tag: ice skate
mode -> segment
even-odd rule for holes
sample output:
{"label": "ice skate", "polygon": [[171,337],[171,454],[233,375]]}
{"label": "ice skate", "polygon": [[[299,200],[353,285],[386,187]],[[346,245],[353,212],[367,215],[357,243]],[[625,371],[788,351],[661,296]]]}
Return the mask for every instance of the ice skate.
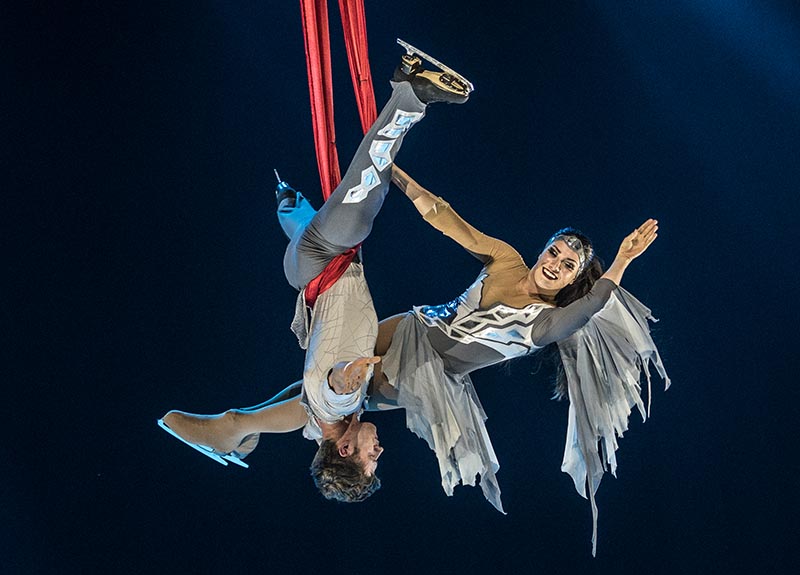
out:
{"label": "ice skate", "polygon": [[[466,102],[474,88],[471,82],[463,76],[419,49],[398,38],[396,42],[406,49],[406,53],[401,58],[401,63],[395,71],[393,81],[406,81],[410,82],[416,96],[425,104],[440,102],[460,104]],[[422,65],[423,60],[437,67],[440,71],[423,70]]]}
{"label": "ice skate", "polygon": [[[242,456],[236,452],[222,453],[209,446],[193,443],[185,439],[179,435],[166,424],[163,419],[157,420],[158,425],[168,433],[180,441],[219,463],[226,466],[230,462],[245,468],[249,468],[249,465],[242,460]],[[248,453],[256,446],[254,444]]]}
{"label": "ice skate", "polygon": [[276,198],[279,208],[280,209],[291,208],[296,205],[297,191],[286,182],[281,179],[276,169],[273,170],[278,181],[278,184],[276,190]]}

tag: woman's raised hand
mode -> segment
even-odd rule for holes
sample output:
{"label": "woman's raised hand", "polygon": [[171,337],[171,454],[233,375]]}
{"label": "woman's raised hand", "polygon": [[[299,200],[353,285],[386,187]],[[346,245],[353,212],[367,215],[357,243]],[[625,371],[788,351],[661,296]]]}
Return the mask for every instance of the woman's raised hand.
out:
{"label": "woman's raised hand", "polygon": [[640,226],[629,235],[625,237],[620,246],[617,256],[629,262],[643,253],[653,242],[657,238],[658,222],[654,219],[649,219]]}
{"label": "woman's raised hand", "polygon": [[653,242],[657,236],[658,222],[653,219],[648,219],[632,233],[625,237],[621,244],[616,257],[609,268],[605,272],[602,277],[612,281],[619,286],[625,270],[630,262],[644,252]]}

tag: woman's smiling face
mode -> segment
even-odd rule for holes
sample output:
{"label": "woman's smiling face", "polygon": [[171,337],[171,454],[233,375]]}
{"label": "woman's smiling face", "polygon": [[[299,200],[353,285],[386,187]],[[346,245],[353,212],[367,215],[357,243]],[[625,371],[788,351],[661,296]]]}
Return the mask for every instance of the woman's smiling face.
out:
{"label": "woman's smiling face", "polygon": [[554,295],[563,288],[571,283],[577,276],[580,268],[578,254],[568,246],[564,240],[558,239],[546,247],[529,273],[529,282],[535,286],[538,293],[542,295]]}

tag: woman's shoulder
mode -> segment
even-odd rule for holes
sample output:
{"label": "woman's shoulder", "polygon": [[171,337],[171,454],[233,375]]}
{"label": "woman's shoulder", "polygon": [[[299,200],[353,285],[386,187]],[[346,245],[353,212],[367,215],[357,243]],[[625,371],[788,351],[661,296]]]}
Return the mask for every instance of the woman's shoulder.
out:
{"label": "woman's shoulder", "polygon": [[498,267],[499,265],[503,269],[509,269],[516,268],[529,270],[522,256],[511,244],[499,239],[495,239],[496,243],[493,259],[487,267],[493,266]]}

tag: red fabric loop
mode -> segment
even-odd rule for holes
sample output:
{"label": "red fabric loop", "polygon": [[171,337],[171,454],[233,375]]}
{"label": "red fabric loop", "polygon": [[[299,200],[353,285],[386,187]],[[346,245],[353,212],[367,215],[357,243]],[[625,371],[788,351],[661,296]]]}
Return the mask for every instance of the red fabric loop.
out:
{"label": "red fabric loop", "polygon": [[[306,56],[314,138],[323,197],[326,201],[341,180],[335,133],[327,0],[300,0]],[[377,113],[372,80],[369,64],[365,15],[363,0],[339,0],[347,56],[363,132],[366,133],[377,117]],[[336,282],[353,260],[360,246],[355,246],[331,261],[322,273],[306,286],[306,304],[313,307],[317,297]]]}
{"label": "red fabric loop", "polygon": [[303,26],[314,139],[323,197],[326,201],[341,179],[337,151],[335,143],[335,136],[329,28],[327,6],[327,0],[300,0]]}

